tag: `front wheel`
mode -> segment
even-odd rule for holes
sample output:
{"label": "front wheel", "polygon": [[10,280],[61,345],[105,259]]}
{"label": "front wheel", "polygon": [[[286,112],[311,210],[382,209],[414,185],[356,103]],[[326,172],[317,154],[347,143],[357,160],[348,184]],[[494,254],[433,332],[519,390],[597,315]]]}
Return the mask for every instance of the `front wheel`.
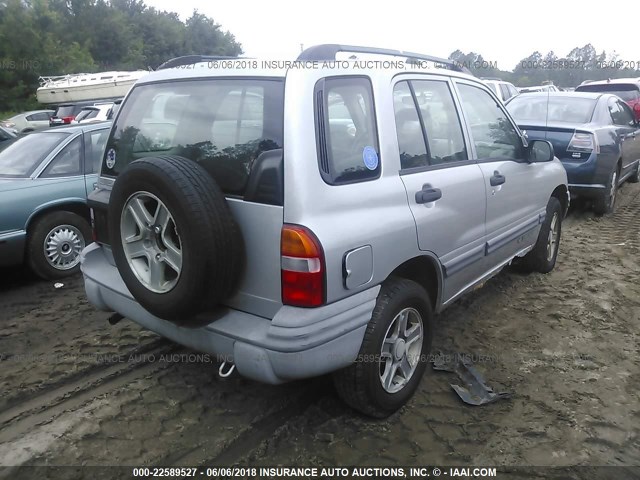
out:
{"label": "front wheel", "polygon": [[347,368],[334,373],[333,378],[338,394],[348,405],[367,415],[378,418],[385,418],[401,408],[411,397],[417,388],[425,370],[432,341],[433,315],[430,300],[424,289],[418,284],[409,280],[392,278],[383,284],[356,361]]}
{"label": "front wheel", "polygon": [[560,242],[563,211],[559,200],[555,197],[551,197],[548,203],[545,220],[541,227],[538,238],[534,247],[521,261],[520,266],[526,271],[534,271],[542,273],[548,273],[554,268],[558,254]]}
{"label": "front wheel", "polygon": [[27,257],[29,265],[34,272],[43,279],[59,279],[77,273],[80,267],[80,254],[86,245],[91,242],[91,229],[89,223],[82,217],[74,213],[65,211],[59,211],[45,215],[35,223],[29,235]]}

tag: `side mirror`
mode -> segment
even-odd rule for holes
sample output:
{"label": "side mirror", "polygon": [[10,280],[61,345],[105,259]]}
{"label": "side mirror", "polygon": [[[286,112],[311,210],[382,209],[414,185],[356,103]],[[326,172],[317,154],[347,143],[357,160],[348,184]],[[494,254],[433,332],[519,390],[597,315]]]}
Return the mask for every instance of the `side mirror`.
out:
{"label": "side mirror", "polygon": [[531,140],[527,149],[528,155],[528,159],[530,163],[539,162],[547,162],[553,160],[554,156],[554,149],[552,145],[549,141],[543,140]]}

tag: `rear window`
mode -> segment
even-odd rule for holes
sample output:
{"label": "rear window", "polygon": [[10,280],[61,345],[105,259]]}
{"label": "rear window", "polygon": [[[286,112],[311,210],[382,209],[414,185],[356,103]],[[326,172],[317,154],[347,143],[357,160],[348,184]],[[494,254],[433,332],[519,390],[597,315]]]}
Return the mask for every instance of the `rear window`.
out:
{"label": "rear window", "polygon": [[0,152],[0,177],[25,177],[30,176],[51,151],[66,138],[70,134],[49,132],[31,134],[15,140],[8,146]]}
{"label": "rear window", "polygon": [[316,118],[317,142],[320,171],[325,182],[333,185],[358,182],[379,178],[380,172],[379,151],[371,83],[366,77],[337,77],[322,80],[317,84],[315,93],[316,101]]}
{"label": "rear window", "polygon": [[507,104],[507,109],[518,124],[529,122],[550,122],[573,123],[590,123],[597,101],[596,99],[565,96],[560,97],[543,95],[541,96],[520,96],[516,97]]}
{"label": "rear window", "polygon": [[[280,80],[236,79],[214,79],[151,84],[135,87],[123,105],[108,141],[101,174],[108,176],[116,176],[131,162],[140,158],[164,155],[176,155],[188,158],[201,164],[212,176],[225,193],[243,196],[254,164],[261,153],[282,148],[283,138],[283,106],[284,82]],[[115,155],[115,163],[106,162]]]}
{"label": "rear window", "polygon": [[576,91],[581,92],[591,92],[608,93],[616,95],[626,102],[634,101],[640,97],[640,87],[633,84],[597,84],[595,85],[583,85],[576,88]]}
{"label": "rear window", "polygon": [[76,106],[74,105],[67,105],[63,106],[59,106],[56,111],[55,116],[59,118],[65,117],[72,116],[76,113]]}
{"label": "rear window", "polygon": [[99,111],[96,107],[91,109],[84,109],[76,116],[75,120],[79,122],[83,120],[94,118],[98,115]]}

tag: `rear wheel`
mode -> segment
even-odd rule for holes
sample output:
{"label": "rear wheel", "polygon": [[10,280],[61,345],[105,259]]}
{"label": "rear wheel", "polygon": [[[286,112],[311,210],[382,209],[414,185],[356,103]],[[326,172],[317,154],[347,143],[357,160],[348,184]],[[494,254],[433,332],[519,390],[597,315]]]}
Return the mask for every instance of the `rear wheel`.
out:
{"label": "rear wheel", "polygon": [[615,208],[615,202],[617,197],[618,181],[618,169],[616,168],[611,174],[607,185],[604,192],[603,192],[595,199],[594,206],[594,211],[598,214],[602,215],[612,213]]}
{"label": "rear wheel", "polygon": [[634,174],[630,177],[629,178],[629,182],[633,183],[637,183],[640,182],[640,159],[637,164],[636,170]]}
{"label": "rear wheel", "polygon": [[431,345],[433,317],[430,301],[427,294],[421,286],[411,280],[391,278],[382,286],[356,362],[350,366],[333,374],[334,382],[337,392],[346,403],[355,409],[367,415],[378,418],[385,418],[400,408],[411,398],[419,384],[425,370]]}
{"label": "rear wheel", "polygon": [[80,253],[91,240],[91,229],[89,223],[82,217],[72,212],[58,211],[46,215],[36,221],[28,237],[27,258],[30,268],[40,277],[46,279],[59,279],[77,273],[80,267]]}

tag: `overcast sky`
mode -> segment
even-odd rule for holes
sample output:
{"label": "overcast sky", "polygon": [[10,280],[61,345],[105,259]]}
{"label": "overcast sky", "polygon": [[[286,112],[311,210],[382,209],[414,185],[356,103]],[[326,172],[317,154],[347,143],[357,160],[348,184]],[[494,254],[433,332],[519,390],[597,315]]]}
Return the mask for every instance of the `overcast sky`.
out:
{"label": "overcast sky", "polygon": [[[592,8],[587,2],[577,6],[559,0],[511,1],[485,0],[481,2],[471,0],[402,2],[397,1],[325,0],[318,2],[273,0],[269,1],[145,0],[146,5],[162,10],[177,12],[184,21],[195,9],[212,18],[226,30],[230,31],[242,45],[247,56],[269,59],[293,59],[300,51],[300,43],[306,47],[321,43],[334,43],[386,47],[446,57],[456,49],[477,52],[503,70],[512,70],[518,61],[537,50],[544,54],[550,50],[563,57],[574,47],[591,43],[598,51],[617,52],[622,60],[640,61],[640,38],[633,24],[633,16],[621,17],[612,9],[606,18],[606,8]],[[634,3],[624,3],[625,9]]]}

